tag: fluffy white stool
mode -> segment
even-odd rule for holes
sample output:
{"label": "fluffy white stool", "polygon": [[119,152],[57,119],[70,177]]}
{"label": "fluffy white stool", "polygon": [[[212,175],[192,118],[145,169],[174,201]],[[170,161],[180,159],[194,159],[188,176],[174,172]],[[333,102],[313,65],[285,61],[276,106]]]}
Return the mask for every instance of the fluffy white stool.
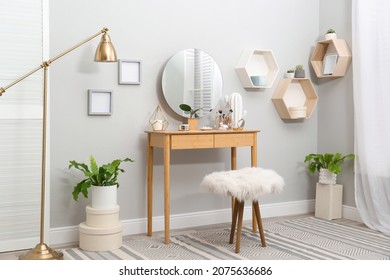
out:
{"label": "fluffy white stool", "polygon": [[223,171],[215,172],[205,176],[201,183],[201,186],[214,193],[222,195],[229,195],[235,198],[235,202],[233,205],[233,219],[232,223],[229,244],[233,243],[236,224],[238,219],[236,243],[236,248],[235,252],[239,254],[240,248],[240,244],[244,206],[245,200],[251,200],[252,202],[259,231],[262,244],[262,247],[266,247],[266,243],[264,233],[258,202],[259,198],[267,194],[279,193],[283,190],[284,184],[283,178],[274,171],[269,169],[265,169],[254,167],[249,167],[237,170]]}

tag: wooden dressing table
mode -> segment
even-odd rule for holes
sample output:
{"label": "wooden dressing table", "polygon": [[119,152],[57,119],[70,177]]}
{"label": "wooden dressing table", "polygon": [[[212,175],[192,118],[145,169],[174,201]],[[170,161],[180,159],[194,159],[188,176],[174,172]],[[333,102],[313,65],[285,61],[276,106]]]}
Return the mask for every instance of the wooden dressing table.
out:
{"label": "wooden dressing table", "polygon": [[[162,148],[164,160],[164,222],[165,236],[164,243],[167,244],[170,242],[170,154],[171,150],[190,149],[223,148],[231,148],[231,169],[236,169],[237,147],[251,147],[251,167],[257,166],[257,134],[260,130],[211,130],[205,131],[197,130],[195,131],[146,131],[148,138],[148,146],[147,155],[148,159],[147,172],[147,198],[148,212],[147,216],[148,224],[147,235],[151,237],[152,233],[153,183],[153,148]],[[255,229],[256,225],[254,222],[253,226]]]}

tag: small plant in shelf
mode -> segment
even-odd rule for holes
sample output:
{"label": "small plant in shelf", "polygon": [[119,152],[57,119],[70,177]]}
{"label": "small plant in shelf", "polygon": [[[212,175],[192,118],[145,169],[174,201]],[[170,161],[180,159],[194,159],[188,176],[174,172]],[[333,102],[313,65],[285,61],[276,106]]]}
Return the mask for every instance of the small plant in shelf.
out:
{"label": "small plant in shelf", "polygon": [[334,29],[331,28],[327,30],[327,34],[334,33],[336,33]]}
{"label": "small plant in shelf", "polygon": [[293,69],[288,69],[286,72],[286,78],[294,78],[295,70]]}
{"label": "small plant in shelf", "polygon": [[303,65],[296,65],[295,69],[295,73],[294,77],[297,78],[305,78],[305,71]]}
{"label": "small plant in shelf", "polygon": [[336,32],[334,29],[330,28],[331,29],[328,29],[325,35],[325,40],[329,40],[338,38],[337,37]]}

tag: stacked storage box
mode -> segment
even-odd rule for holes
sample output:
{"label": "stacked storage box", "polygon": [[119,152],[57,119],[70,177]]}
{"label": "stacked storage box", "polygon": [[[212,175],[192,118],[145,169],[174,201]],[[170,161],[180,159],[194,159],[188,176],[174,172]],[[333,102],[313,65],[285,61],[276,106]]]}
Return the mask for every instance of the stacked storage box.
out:
{"label": "stacked storage box", "polygon": [[119,204],[115,207],[107,209],[99,209],[88,206],[86,208],[86,221],[79,225],[79,247],[84,250],[91,251],[107,251],[117,249],[122,246],[122,225],[119,219]]}

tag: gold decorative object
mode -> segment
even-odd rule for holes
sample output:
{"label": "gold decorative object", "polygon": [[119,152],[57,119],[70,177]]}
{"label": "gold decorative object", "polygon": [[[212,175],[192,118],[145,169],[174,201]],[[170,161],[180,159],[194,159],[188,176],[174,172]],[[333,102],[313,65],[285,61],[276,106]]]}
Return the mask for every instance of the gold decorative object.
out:
{"label": "gold decorative object", "polygon": [[161,107],[158,105],[151,117],[149,121],[150,125],[151,125],[153,130],[156,131],[165,131],[169,124],[169,123]]}
{"label": "gold decorative object", "polygon": [[37,67],[20,78],[6,86],[0,88],[0,97],[9,88],[20,82],[31,75],[43,68],[44,72],[43,87],[43,118],[42,141],[41,191],[41,202],[40,225],[40,242],[31,250],[24,255],[20,256],[20,260],[63,260],[63,253],[57,252],[44,243],[44,227],[45,195],[45,179],[46,157],[46,125],[47,121],[46,117],[47,113],[47,69],[50,65],[53,62],[103,33],[101,41],[99,44],[95,54],[95,61],[100,62],[113,62],[117,61],[116,53],[109,36],[107,33],[109,29],[104,27],[102,30],[74,46],[51,59],[43,62]]}

